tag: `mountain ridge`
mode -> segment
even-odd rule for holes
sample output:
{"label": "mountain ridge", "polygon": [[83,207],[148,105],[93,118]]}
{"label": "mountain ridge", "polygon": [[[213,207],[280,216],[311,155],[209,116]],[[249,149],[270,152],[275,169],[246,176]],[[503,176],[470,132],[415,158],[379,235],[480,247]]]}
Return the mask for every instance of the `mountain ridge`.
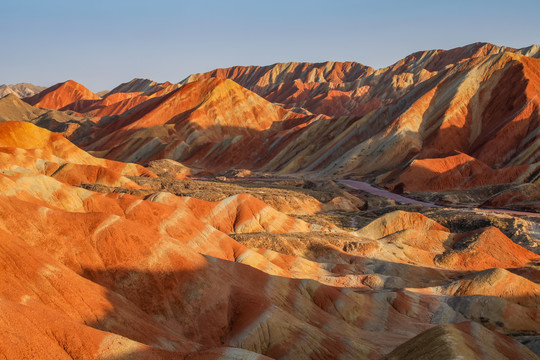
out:
{"label": "mountain ridge", "polygon": [[388,67],[378,70],[350,62],[294,63],[265,67],[237,67],[195,76],[184,83],[160,83],[147,79],[132,79],[99,96],[72,80],[57,84],[23,100],[12,94],[0,98],[0,337],[0,354],[10,360],[35,358],[82,359],[306,359],[456,359],[537,359],[540,323],[540,67],[537,45],[515,50],[482,42],[454,49],[416,52]]}
{"label": "mountain ridge", "polygon": [[[102,117],[91,128],[69,139],[114,160],[147,162],[164,157],[207,168],[221,164],[218,171],[227,171],[226,165],[268,172],[289,173],[303,172],[364,178],[391,189],[414,191],[461,188],[504,182],[538,181],[535,176],[539,166],[535,157],[538,137],[534,132],[526,136],[527,129],[538,127],[540,79],[539,60],[522,54],[536,54],[537,46],[517,49],[485,43],[475,43],[454,49],[422,51],[414,53],[388,67],[376,70],[354,62],[280,63],[276,65],[217,69],[212,72],[192,75],[179,84],[158,83],[148,79],[136,79],[118,86],[101,99],[72,83],[58,84],[28,101],[37,103],[37,96],[67,99],[54,106],[77,111],[88,117]],[[202,110],[187,102],[172,106],[167,102],[205,79],[216,85],[225,78],[234,83],[238,95],[245,89],[258,96],[240,97],[237,105],[208,98],[214,91],[212,87],[197,85],[200,101],[209,101]],[[445,169],[439,180],[419,186],[411,185],[412,178],[407,172],[435,178],[438,174],[407,169],[428,163],[436,167],[453,162],[436,159],[450,158],[457,153],[465,154],[481,165],[474,165],[462,179],[449,182],[445,180],[459,175],[455,168]],[[256,117],[230,113],[242,108],[254,115],[262,100],[272,103],[272,120],[263,116],[254,122],[270,121],[249,131],[248,119]],[[184,117],[189,118],[189,128],[171,127]],[[328,142],[309,142],[308,137],[324,137]],[[285,115],[288,119],[286,129],[279,126]],[[249,146],[254,148],[248,152],[238,151]],[[136,131],[139,135],[127,141]]]}
{"label": "mountain ridge", "polygon": [[46,89],[46,87],[40,86],[35,85],[30,83],[20,83],[16,84],[9,85],[5,84],[0,85],[0,98],[5,96],[9,94],[15,94],[17,97],[22,98],[34,95]]}

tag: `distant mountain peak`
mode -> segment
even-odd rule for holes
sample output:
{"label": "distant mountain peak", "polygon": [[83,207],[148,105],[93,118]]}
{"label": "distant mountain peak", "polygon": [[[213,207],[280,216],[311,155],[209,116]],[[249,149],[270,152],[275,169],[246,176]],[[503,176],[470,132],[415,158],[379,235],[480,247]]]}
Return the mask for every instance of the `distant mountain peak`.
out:
{"label": "distant mountain peak", "polygon": [[8,94],[13,94],[18,97],[21,98],[32,96],[46,89],[46,87],[38,86],[28,83],[20,83],[16,84],[10,85],[3,84],[5,85],[0,85],[0,98]]}
{"label": "distant mountain peak", "polygon": [[124,93],[141,92],[145,92],[153,90],[159,84],[151,79],[143,78],[135,78],[128,82],[123,83],[116,87],[111,90],[108,95],[116,93]]}
{"label": "distant mountain peak", "polygon": [[72,80],[67,80],[67,81],[54,85],[33,96],[23,99],[28,103],[34,106],[42,108],[54,109],[56,110],[61,109],[79,100],[97,100],[101,98],[79,83]]}

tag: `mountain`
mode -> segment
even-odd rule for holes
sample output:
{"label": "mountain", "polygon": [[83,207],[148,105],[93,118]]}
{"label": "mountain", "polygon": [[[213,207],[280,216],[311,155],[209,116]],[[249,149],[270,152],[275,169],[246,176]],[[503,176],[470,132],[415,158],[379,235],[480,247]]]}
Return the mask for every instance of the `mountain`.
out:
{"label": "mountain", "polygon": [[0,85],[0,98],[5,96],[9,94],[13,94],[18,97],[21,98],[32,96],[46,89],[46,87],[38,86],[28,83],[18,83],[20,84],[8,85]]}
{"label": "mountain", "polygon": [[9,121],[25,121],[30,122],[36,125],[61,134],[68,138],[78,138],[83,136],[91,129],[95,126],[94,122],[90,118],[82,117],[78,114],[71,111],[59,111],[39,108],[31,106],[13,94],[9,94],[0,99],[0,122]]}
{"label": "mountain", "polygon": [[[411,84],[401,97],[395,88],[383,86],[392,95],[386,106],[381,104],[362,117],[344,116],[312,122],[288,137],[272,137],[273,151],[270,159],[259,161],[254,167],[264,171],[276,171],[284,173],[309,171],[314,173],[367,177],[392,188],[399,186],[407,191],[430,190],[436,185],[423,186],[416,183],[420,170],[429,173],[422,176],[433,182],[432,177],[446,174],[456,161],[444,161],[460,152],[477,162],[478,175],[476,180],[468,180],[468,175],[454,183],[442,180],[438,182],[438,190],[460,187],[464,188],[491,183],[493,172],[501,172],[501,181],[537,181],[535,150],[539,142],[536,132],[539,117],[538,98],[540,64],[539,60],[496,48],[483,46],[482,57],[477,50],[472,58],[464,59],[450,51],[433,55],[421,63],[421,72],[431,69],[431,77]],[[391,68],[415,68],[415,59],[422,59],[425,54],[409,56],[409,64],[397,64]],[[309,139],[329,139],[314,142]],[[446,64],[455,60],[457,64]],[[406,171],[412,172],[409,178]]]}
{"label": "mountain", "polygon": [[56,85],[25,101],[40,107],[49,102],[49,107],[76,111],[86,117],[98,119],[70,137],[72,141],[88,150],[115,160],[142,163],[167,158],[213,172],[239,168],[283,174],[298,173],[360,178],[398,192],[414,192],[460,190],[504,183],[537,183],[540,164],[535,156],[538,143],[539,100],[536,96],[540,90],[540,60],[523,54],[537,56],[538,45],[516,50],[481,42],[454,49],[416,52],[386,68],[377,70],[355,63],[290,63],[259,67],[234,67],[190,76],[180,84],[158,83],[148,79],[136,79],[120,85],[101,98],[72,81]]}
{"label": "mountain", "polygon": [[51,358],[66,359],[418,359],[537,359],[540,323],[540,217],[537,213],[540,193],[540,62],[538,45],[520,49],[477,43],[454,49],[416,52],[388,67],[378,70],[354,62],[296,63],[228,68],[191,76],[177,85],[136,78],[98,96],[74,81],[63,82],[22,100],[12,93],[0,98],[0,337],[0,354],[7,359]]}
{"label": "mountain", "polygon": [[82,85],[72,80],[68,80],[68,81],[54,85],[32,96],[25,98],[24,101],[35,107],[58,110],[76,110],[77,108],[78,102],[83,102],[87,100],[96,100],[101,98],[89,90]]}
{"label": "mountain", "polygon": [[321,113],[331,116],[354,115],[361,116],[382,105],[389,105],[420,83],[430,78],[447,66],[455,65],[464,60],[491,55],[506,51],[520,52],[529,56],[538,52],[536,47],[527,48],[518,50],[486,43],[477,43],[449,50],[433,50],[414,53],[388,67],[376,70],[370,67],[354,62],[328,62],[315,64],[305,63],[280,63],[263,67],[256,66],[236,67],[214,70],[210,72],[192,75],[181,82],[185,83],[204,78],[214,77],[231,79],[271,101],[283,104],[287,108],[303,107],[314,113]]}
{"label": "mountain", "polygon": [[[189,161],[193,156],[195,161],[222,169],[226,169],[232,165],[250,161],[259,149],[258,145],[266,133],[274,133],[304,121],[304,116],[289,112],[277,105],[273,104],[230,80],[211,79],[196,81],[160,96],[153,97],[123,113],[114,121],[100,128],[80,146],[108,158],[126,161],[143,162],[163,158],[173,158],[180,161]],[[253,146],[252,152],[236,152],[246,146]]]}

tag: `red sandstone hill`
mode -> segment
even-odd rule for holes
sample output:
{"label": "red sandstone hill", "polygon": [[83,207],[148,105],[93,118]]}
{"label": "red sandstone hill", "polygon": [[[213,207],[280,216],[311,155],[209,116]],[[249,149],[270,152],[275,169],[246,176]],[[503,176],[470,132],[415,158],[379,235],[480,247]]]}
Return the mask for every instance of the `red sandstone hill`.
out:
{"label": "red sandstone hill", "polygon": [[103,98],[91,101],[79,102],[68,107],[88,116],[99,117],[115,115],[119,115],[142,103],[151,98],[162,96],[178,88],[181,85],[167,82],[159,84],[148,79],[134,79],[132,81],[122,84],[103,95]]}
{"label": "red sandstone hill", "polygon": [[[474,278],[457,283],[448,278],[444,269],[415,267],[400,260],[383,264],[379,258],[358,257],[350,253],[336,253],[335,263],[314,262],[298,257],[246,247],[226,235],[233,232],[304,233],[314,230],[310,224],[284,215],[252,197],[239,195],[214,203],[162,193],[143,198],[126,194],[100,194],[68,185],[42,174],[20,172],[0,175],[0,283],[1,333],[0,351],[9,359],[49,357],[78,359],[124,357],[147,359],[184,358],[216,359],[293,357],[300,359],[341,357],[347,359],[377,359],[417,335],[441,322],[460,323],[466,320],[482,321],[492,328],[507,331],[538,331],[539,317],[535,296],[539,286],[519,276],[499,271]],[[30,124],[6,122],[1,145],[20,151],[35,143],[34,151],[51,151],[56,155],[84,162],[93,159],[55,134],[51,134]],[[448,229],[420,214],[395,212],[373,222],[358,234],[348,234],[353,239],[388,237],[408,230],[425,231],[429,238],[436,233],[451,235]],[[510,351],[531,359],[535,356],[514,340],[481,327],[472,332],[465,329],[482,325],[453,325],[467,336],[466,349],[486,344],[487,339],[496,338],[502,345],[489,351],[495,356],[503,356]],[[499,282],[510,281],[520,284],[518,292],[485,291],[494,279]],[[406,242],[434,255],[438,252],[434,243]],[[429,286],[424,289],[396,289],[399,280]],[[517,262],[499,257],[497,266],[514,267]],[[13,157],[7,165],[25,164]],[[514,244],[517,253],[529,255]],[[446,240],[442,238],[438,246],[444,248]]]}
{"label": "red sandstone hill", "polygon": [[433,50],[414,53],[388,67],[376,70],[370,67],[354,62],[328,62],[315,64],[307,63],[280,63],[263,67],[257,66],[237,66],[230,68],[218,69],[205,73],[191,75],[181,83],[187,83],[195,80],[212,77],[231,79],[271,101],[283,104],[287,107],[303,107],[314,113],[323,113],[331,116],[354,115],[363,115],[380,106],[390,104],[420,83],[430,78],[445,68],[473,58],[487,56],[506,51],[521,53],[531,56],[538,54],[536,48],[518,50],[486,43],[476,43],[470,45],[449,50]]}
{"label": "red sandstone hill", "polygon": [[[135,79],[112,90],[102,100],[74,82],[59,84],[27,100],[35,105],[75,110],[97,120],[70,136],[70,140],[86,149],[115,160],[144,163],[165,157],[213,172],[241,168],[277,173],[311,173],[317,176],[347,176],[360,177],[398,191],[432,191],[462,189],[502,183],[537,183],[540,179],[537,152],[539,119],[540,63],[537,46],[517,50],[483,43],[477,43],[450,50],[434,50],[415,53],[386,68],[377,70],[355,63],[291,63],[260,67],[234,67],[191,76],[181,84],[157,83],[147,79]],[[331,114],[317,116],[311,113]]]}
{"label": "red sandstone hill", "polygon": [[244,163],[252,163],[256,154],[263,149],[262,143],[267,136],[304,122],[306,117],[295,113],[291,113],[277,105],[273,104],[230,80],[221,80],[212,78],[191,83],[159,96],[155,96],[119,116],[116,120],[96,129],[95,133],[80,145],[110,159],[121,159],[122,161],[147,162],[154,159],[171,158],[180,161],[193,161],[201,166],[205,164],[214,170],[225,169]]}
{"label": "red sandstone hill", "polygon": [[68,80],[68,81],[61,83],[55,85],[42,91],[35,95],[24,99],[29,104],[40,108],[55,109],[55,110],[68,109],[77,111],[77,107],[76,102],[80,103],[84,103],[85,100],[96,100],[101,98],[89,90],[82,85],[72,80]]}

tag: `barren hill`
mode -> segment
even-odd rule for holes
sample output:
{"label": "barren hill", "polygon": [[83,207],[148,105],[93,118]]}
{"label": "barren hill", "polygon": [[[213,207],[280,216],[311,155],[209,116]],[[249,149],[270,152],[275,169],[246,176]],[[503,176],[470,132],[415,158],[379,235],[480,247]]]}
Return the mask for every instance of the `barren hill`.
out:
{"label": "barren hill", "polygon": [[[449,322],[448,331],[461,331],[468,340],[453,350],[476,353],[473,344],[483,345],[492,338],[504,344],[489,351],[495,357],[506,358],[511,351],[531,360],[536,356],[516,341],[492,330],[506,333],[539,331],[537,271],[527,267],[540,260],[539,256],[520,247],[496,229],[480,229],[472,234],[458,234],[417,212],[397,211],[381,216],[355,233],[331,224],[321,225],[283,214],[252,195],[240,193],[212,202],[162,191],[162,180],[140,167],[92,157],[60,136],[25,122],[5,122],[0,125],[1,172],[0,177],[0,263],[2,267],[0,286],[2,353],[10,360],[45,356],[78,358],[110,358],[120,354],[134,358],[195,358],[214,359],[294,357],[300,359],[318,358],[373,359],[400,352],[411,343],[438,331],[436,325]],[[503,269],[472,274],[476,268],[464,262],[438,260],[440,256],[463,256],[467,252],[473,252],[472,263],[523,271],[520,276]],[[478,247],[490,247],[491,242],[510,249],[505,257],[493,252],[496,262],[478,252]],[[136,188],[118,178],[116,182],[106,183],[108,171],[132,175]],[[329,190],[307,193],[287,189],[298,204],[306,203],[306,197],[325,194]],[[192,190],[198,181],[172,180],[170,191],[183,184]],[[76,185],[105,185],[100,194]],[[436,341],[450,351],[454,348],[439,336]],[[293,246],[287,239],[303,239],[304,246]],[[230,236],[249,238],[249,247]],[[296,255],[274,250],[288,246]],[[436,357],[436,349],[425,348],[426,353]],[[99,177],[93,179],[90,170],[97,168]],[[350,196],[343,190],[333,190],[340,196]],[[212,193],[218,192],[220,184],[214,183]]]}
{"label": "barren hill", "polygon": [[46,87],[38,86],[28,83],[18,83],[20,84],[8,85],[4,84],[0,86],[0,98],[5,96],[9,94],[13,94],[18,97],[21,98],[32,96],[46,89]]}
{"label": "barren hill", "polygon": [[41,108],[52,109],[56,110],[67,109],[69,105],[73,111],[74,103],[80,101],[100,99],[100,97],[93,93],[82,85],[72,80],[68,80],[68,81],[61,83],[55,85],[40,92],[33,96],[24,99],[28,104]]}
{"label": "barren hill", "polygon": [[[382,70],[352,62],[296,63],[228,68],[191,76],[177,84],[135,78],[99,96],[72,80],[58,84],[22,100],[12,94],[0,98],[0,333],[0,356],[9,359],[382,359],[537,359],[540,325],[540,215],[531,212],[540,209],[540,48],[536,45],[520,49],[477,43],[454,49],[417,52]],[[508,211],[512,205],[532,213]],[[479,205],[503,208],[479,210]],[[357,179],[388,189],[377,189]]]}

